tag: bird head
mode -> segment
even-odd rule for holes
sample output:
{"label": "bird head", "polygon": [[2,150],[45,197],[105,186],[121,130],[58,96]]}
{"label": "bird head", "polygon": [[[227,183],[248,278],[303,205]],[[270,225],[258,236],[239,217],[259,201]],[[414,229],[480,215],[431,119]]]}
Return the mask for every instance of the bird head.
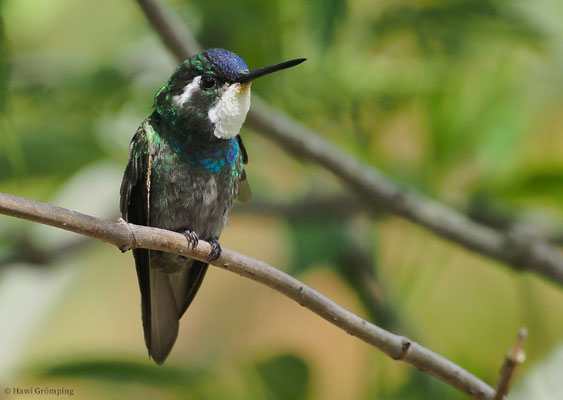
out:
{"label": "bird head", "polygon": [[295,59],[278,64],[250,71],[244,61],[237,55],[224,49],[214,48],[202,52],[187,60],[177,68],[166,84],[157,94],[155,98],[155,109],[162,116],[172,121],[172,124],[187,124],[203,131],[211,131],[216,138],[223,139],[231,139],[238,134],[245,119],[250,106],[250,87],[253,80],[264,75],[294,66],[306,60],[304,59]]}

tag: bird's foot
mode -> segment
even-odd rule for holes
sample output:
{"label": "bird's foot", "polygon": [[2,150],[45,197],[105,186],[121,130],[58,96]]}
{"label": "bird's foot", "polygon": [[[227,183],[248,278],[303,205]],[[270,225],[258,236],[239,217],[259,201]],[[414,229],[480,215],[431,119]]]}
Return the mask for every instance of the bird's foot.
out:
{"label": "bird's foot", "polygon": [[192,249],[195,249],[199,241],[199,239],[198,234],[193,231],[187,230],[182,233],[186,238],[188,242],[189,245],[191,245]]}
{"label": "bird's foot", "polygon": [[207,242],[209,242],[211,246],[211,250],[207,259],[211,262],[216,260],[220,257],[222,250],[222,249],[217,239],[213,238],[212,238]]}

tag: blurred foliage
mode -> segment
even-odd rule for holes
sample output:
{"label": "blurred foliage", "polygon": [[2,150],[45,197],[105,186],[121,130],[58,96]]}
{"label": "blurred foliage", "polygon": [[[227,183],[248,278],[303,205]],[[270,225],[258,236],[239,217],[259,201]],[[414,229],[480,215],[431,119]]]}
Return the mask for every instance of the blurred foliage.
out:
{"label": "blurred foliage", "polygon": [[293,273],[302,273],[315,266],[334,263],[349,245],[350,238],[347,234],[341,218],[335,219],[325,216],[318,216],[312,219],[311,215],[306,216],[302,215],[288,221],[290,229],[290,237],[293,243],[293,258],[289,271]]}
{"label": "blurred foliage", "polygon": [[382,13],[375,21],[373,25],[373,30],[376,35],[384,38],[400,32],[405,32],[412,35],[416,38],[422,54],[444,53],[449,56],[463,56],[467,46],[476,38],[486,38],[497,40],[508,41],[512,46],[516,40],[536,46],[542,43],[543,35],[540,29],[511,7],[508,2],[495,0],[458,0],[422,4],[416,7],[400,4]]}
{"label": "blurred foliage", "polygon": [[393,400],[398,399],[402,400],[433,399],[450,399],[460,395],[452,387],[440,381],[430,379],[426,373],[418,370],[414,370],[409,373],[409,376],[397,391],[387,392],[376,387],[373,388],[373,394],[365,397],[368,398],[376,398],[380,400]]}
{"label": "blurred foliage", "polygon": [[[15,89],[11,101],[15,109],[26,109],[25,114],[13,116],[13,125],[17,127],[17,143],[25,160],[24,173],[29,176],[67,178],[78,169],[106,155],[96,139],[95,131],[98,127],[100,115],[117,113],[128,98],[128,79],[113,68],[102,66],[86,76],[67,77],[55,86],[38,82],[28,82],[24,87]],[[14,165],[10,165],[10,157],[0,157],[0,179],[12,178],[19,175]],[[9,147],[3,151],[11,151]]]}
{"label": "blurred foliage", "polygon": [[247,379],[247,387],[241,391],[242,395],[236,395],[227,382],[223,383],[210,371],[203,369],[193,369],[164,366],[157,368],[149,364],[132,361],[113,359],[109,360],[91,359],[35,367],[26,373],[36,379],[53,380],[69,379],[75,382],[93,382],[107,386],[108,390],[126,393],[133,388],[146,387],[148,391],[178,399],[244,399],[251,395],[268,400],[277,400],[286,399],[299,400],[306,399],[309,381],[308,367],[302,359],[294,355],[283,354],[257,363],[251,367],[255,374]]}
{"label": "blurred foliage", "polygon": [[355,293],[359,298],[371,321],[387,329],[401,329],[398,322],[398,317],[390,304],[384,301],[384,295],[377,282],[376,258],[372,244],[375,237],[375,230],[373,226],[362,226],[355,221],[353,214],[347,218],[338,214],[328,215],[321,210],[317,213],[310,210],[306,213],[298,213],[287,217],[287,222],[290,233],[292,256],[288,272],[292,274],[302,274],[317,268],[331,266],[342,279],[353,288]]}
{"label": "blurred foliage", "polygon": [[[384,171],[402,184],[468,212],[475,219],[503,230],[522,220],[547,233],[562,231],[563,127],[563,3],[555,1],[457,0],[414,1],[410,0],[356,1],[337,0],[287,1],[168,0],[167,5],[190,25],[203,47],[223,47],[240,54],[252,69],[294,57],[308,57],[307,63],[256,82],[252,91],[307,125],[347,152]],[[106,205],[99,189],[110,181],[73,186],[73,178],[99,164],[120,172],[126,163],[128,143],[139,123],[150,113],[153,96],[175,67],[133,1],[89,4],[67,0],[0,0],[0,190],[70,207],[79,198],[81,210],[105,205],[108,215],[117,216],[117,185]],[[298,212],[268,213],[267,207],[254,216],[274,223],[272,229],[260,219],[258,236],[251,216],[226,231],[245,232],[239,252],[258,256],[330,291],[351,309],[386,328],[409,335],[493,384],[504,352],[519,325],[527,324],[530,330],[530,359],[541,360],[562,338],[559,314],[563,301],[557,289],[533,277],[523,277],[438,240],[418,228],[378,215],[361,204],[343,202],[340,207],[314,207]],[[16,377],[24,379],[87,381],[109,394],[114,386],[137,388],[149,398],[248,399],[397,399],[464,398],[457,392],[427,375],[387,360],[361,344],[353,366],[344,363],[349,335],[331,342],[328,325],[300,325],[263,298],[243,303],[248,294],[235,288],[224,315],[205,317],[237,321],[225,331],[212,323],[196,342],[207,351],[178,368],[172,359],[160,369],[143,361],[144,349],[135,347],[139,360],[85,358],[76,362],[42,361],[43,336],[57,342],[70,334],[45,323],[38,337],[25,339],[39,347],[21,362],[28,366],[44,365]],[[292,160],[248,128],[242,128],[250,158],[247,173],[258,203],[292,205],[304,199],[321,200],[344,194],[341,185],[314,165]],[[0,226],[0,275],[12,264],[62,259],[35,243],[41,234],[28,238],[31,226],[7,219]],[[120,288],[112,295],[96,296],[116,279],[94,276],[87,287],[107,325],[119,303],[137,302],[137,298],[124,298]],[[98,326],[87,333],[87,346],[131,340],[119,331],[96,343]],[[51,319],[86,300],[80,294],[53,308]],[[74,252],[75,265],[97,264],[100,254]],[[248,310],[232,317],[233,304],[247,304]],[[292,329],[300,329],[301,341],[291,341]],[[263,240],[272,248],[262,249],[251,240]],[[117,264],[124,262],[112,253],[107,257]],[[261,337],[269,346],[254,345]],[[321,356],[314,352],[315,345],[323,349]]]}
{"label": "blurred foliage", "polygon": [[311,9],[309,13],[309,26],[316,30],[317,39],[322,48],[327,48],[334,43],[339,27],[346,19],[347,5],[345,0],[314,0],[309,2]]}
{"label": "blurred foliage", "polygon": [[204,373],[200,371],[190,371],[166,366],[156,370],[152,368],[147,368],[147,365],[132,361],[106,360],[87,360],[46,366],[31,373],[40,377],[53,378],[83,378],[104,381],[115,384],[139,384],[147,385],[168,386],[181,389],[192,386],[194,383],[203,378]]}
{"label": "blurred foliage", "polygon": [[[3,20],[0,14],[0,113],[4,113],[5,109],[7,89],[8,85],[9,77],[9,59],[8,46],[6,40],[5,29]],[[4,1],[0,1],[0,9],[2,6]]]}
{"label": "blurred foliage", "polygon": [[281,400],[285,399],[302,400],[307,399],[307,392],[309,381],[309,373],[307,364],[299,357],[292,355],[282,355],[269,360],[257,363],[255,367],[265,386],[265,400]]}

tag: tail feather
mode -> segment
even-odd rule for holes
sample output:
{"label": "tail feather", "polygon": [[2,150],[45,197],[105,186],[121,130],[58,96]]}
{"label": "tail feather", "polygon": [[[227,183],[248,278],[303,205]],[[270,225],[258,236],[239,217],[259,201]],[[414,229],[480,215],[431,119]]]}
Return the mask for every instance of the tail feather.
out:
{"label": "tail feather", "polygon": [[157,269],[150,268],[150,313],[151,317],[150,324],[150,345],[148,346],[149,354],[157,364],[162,364],[168,356],[177,338],[179,324],[178,309],[168,274]]}
{"label": "tail feather", "polygon": [[[162,364],[168,356],[177,338],[179,327],[179,320],[191,303],[201,284],[207,270],[207,263],[159,252],[141,249],[134,250],[141,293],[143,325],[146,345],[150,356],[158,364]],[[170,272],[170,268],[162,267],[166,266],[174,268],[176,263],[177,272]]]}
{"label": "tail feather", "polygon": [[169,275],[174,296],[176,300],[178,313],[178,318],[181,318],[193,300],[200,287],[207,270],[208,264],[200,261],[190,260],[188,266],[173,274]]}

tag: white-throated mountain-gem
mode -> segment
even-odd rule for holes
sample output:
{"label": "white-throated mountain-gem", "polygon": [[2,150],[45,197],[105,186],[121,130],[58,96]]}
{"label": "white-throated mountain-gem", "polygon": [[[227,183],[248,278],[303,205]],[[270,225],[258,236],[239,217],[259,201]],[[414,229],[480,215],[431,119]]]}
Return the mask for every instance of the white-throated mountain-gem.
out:
{"label": "white-throated mountain-gem", "polygon": [[[239,133],[250,106],[250,84],[255,78],[299,64],[306,59],[296,59],[271,66],[250,71],[242,59],[232,52],[217,48],[201,52],[178,66],[166,85],[159,90],[155,97],[153,113],[140,125],[130,144],[130,158],[125,171],[120,192],[121,196],[120,207],[123,218],[129,222],[183,233],[194,248],[199,239],[211,242],[213,248],[209,262],[217,259],[222,251],[217,240],[226,224],[233,199],[247,201],[251,197],[243,165],[249,161]],[[179,320],[191,303],[199,288],[207,269],[207,263],[172,254],[143,249],[133,249],[141,295],[142,317],[145,340],[149,355],[158,365],[164,362],[176,341]]]}

